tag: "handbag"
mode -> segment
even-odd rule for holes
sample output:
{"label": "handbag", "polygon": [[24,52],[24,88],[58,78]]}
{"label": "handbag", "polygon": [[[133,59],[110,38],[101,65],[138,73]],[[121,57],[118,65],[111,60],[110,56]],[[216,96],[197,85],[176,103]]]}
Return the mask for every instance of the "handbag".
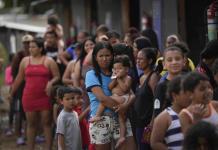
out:
{"label": "handbag", "polygon": [[146,144],[150,144],[150,139],[152,131],[152,127],[153,126],[149,125],[145,127],[143,131],[141,142]]}

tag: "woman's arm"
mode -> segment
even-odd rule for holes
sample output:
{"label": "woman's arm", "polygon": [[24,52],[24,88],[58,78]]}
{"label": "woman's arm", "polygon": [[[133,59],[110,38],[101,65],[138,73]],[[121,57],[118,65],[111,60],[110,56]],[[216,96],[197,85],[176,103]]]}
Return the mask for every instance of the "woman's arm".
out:
{"label": "woman's arm", "polygon": [[80,62],[82,61],[78,60],[80,61],[76,61],[75,64],[74,72],[75,74],[75,78],[73,80],[73,85],[76,87],[80,87],[81,72],[81,67]]}
{"label": "woman's arm", "polygon": [[88,114],[90,111],[90,106],[88,106],[79,116],[79,121],[83,120]]}
{"label": "woman's arm", "polygon": [[58,132],[57,136],[58,134],[58,146],[59,144],[58,150],[65,150],[65,146],[64,135],[63,134],[59,134]]}
{"label": "woman's arm", "polygon": [[96,97],[103,105],[112,109],[114,109],[114,106],[118,105],[117,104],[112,98],[109,97],[111,96],[106,96],[100,86],[95,86],[91,88],[92,93],[96,96]]}
{"label": "woman's arm", "polygon": [[93,50],[92,50],[89,52],[88,53],[85,58],[84,61],[86,64],[91,65],[92,63],[92,56]]}
{"label": "woman's arm", "polygon": [[55,31],[59,38],[62,38],[63,36],[64,35],[62,26],[59,24],[57,24],[55,28]]}
{"label": "woman's arm", "polygon": [[151,138],[151,146],[153,150],[167,150],[167,146],[164,142],[164,138],[167,130],[169,126],[170,119],[168,114],[166,113],[168,112],[163,112],[155,118],[152,131]]}
{"label": "woman's arm", "polygon": [[20,86],[24,79],[25,75],[25,63],[27,59],[27,57],[23,58],[20,64],[18,74],[15,79],[13,84],[12,85],[10,93],[11,96],[13,96],[17,90],[19,86]]}
{"label": "woman's arm", "polygon": [[60,75],[58,67],[55,61],[54,60],[49,58],[49,68],[52,74],[52,79],[48,82],[53,85],[54,84],[60,80]]}
{"label": "woman's arm", "polygon": [[53,106],[53,120],[55,123],[56,125],[57,123],[57,119],[58,115],[57,114],[58,110],[58,106],[59,105],[55,104]]}
{"label": "woman's arm", "polygon": [[75,62],[73,61],[71,61],[67,66],[67,67],[62,78],[62,82],[67,85],[73,85],[73,83],[74,83],[72,78],[71,77],[72,72],[74,69]]}
{"label": "woman's arm", "polygon": [[52,79],[47,83],[46,90],[47,94],[50,95],[50,93],[52,85],[53,85],[59,81],[60,79],[60,75],[58,67],[56,63],[53,59],[47,57],[46,59],[48,60],[48,67],[52,75]]}
{"label": "woman's arm", "polygon": [[158,81],[159,83],[160,77],[161,76],[159,76],[155,73],[153,73],[150,78],[149,82],[148,83],[154,95],[155,91],[155,89],[157,85]]}

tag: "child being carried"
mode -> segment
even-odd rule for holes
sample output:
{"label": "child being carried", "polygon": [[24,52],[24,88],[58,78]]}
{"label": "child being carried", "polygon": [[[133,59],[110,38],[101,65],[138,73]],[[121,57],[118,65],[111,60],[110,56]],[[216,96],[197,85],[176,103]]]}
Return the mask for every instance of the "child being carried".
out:
{"label": "child being carried", "polygon": [[[129,99],[131,93],[131,86],[132,80],[130,76],[128,74],[130,66],[131,66],[129,58],[127,55],[123,55],[123,56],[116,57],[113,64],[113,71],[112,80],[110,84],[109,83],[109,88],[112,92],[112,96],[111,96],[118,104],[122,104],[127,102]],[[116,144],[115,148],[117,148],[125,141],[126,125],[125,126],[126,119],[126,115],[122,114],[118,112],[119,121],[120,127],[120,137]],[[105,106],[102,104],[100,104],[97,111],[96,116],[92,117],[90,120],[90,122],[95,122],[100,120],[104,110]]]}

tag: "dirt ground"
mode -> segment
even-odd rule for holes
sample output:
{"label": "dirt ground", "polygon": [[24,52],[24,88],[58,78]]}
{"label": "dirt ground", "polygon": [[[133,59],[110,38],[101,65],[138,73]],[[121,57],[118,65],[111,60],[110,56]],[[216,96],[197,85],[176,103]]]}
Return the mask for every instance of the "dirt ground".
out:
{"label": "dirt ground", "polygon": [[[8,94],[8,89],[4,87],[1,87],[1,96],[3,97],[4,103],[0,103],[0,150],[28,150],[27,147],[27,145],[18,146],[16,143],[16,138],[18,138],[14,135],[10,136],[6,136],[5,133],[6,129],[8,129],[8,119],[9,103],[6,98]],[[43,150],[45,145],[45,143],[40,143],[42,144],[36,144],[35,150]],[[54,148],[52,149],[55,149],[55,145]]]}
{"label": "dirt ground", "polygon": [[[28,150],[26,145],[22,145],[20,146],[16,145],[16,136],[12,135],[14,136],[10,136],[8,137],[3,134],[1,134],[0,141],[0,150]],[[37,144],[35,148],[35,150],[41,150],[45,149],[42,147],[44,147],[44,143],[40,144]]]}

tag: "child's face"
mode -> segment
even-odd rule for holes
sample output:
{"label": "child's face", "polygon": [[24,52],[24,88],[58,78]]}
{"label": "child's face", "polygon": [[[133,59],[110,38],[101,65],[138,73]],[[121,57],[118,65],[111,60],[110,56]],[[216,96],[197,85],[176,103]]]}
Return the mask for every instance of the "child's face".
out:
{"label": "child's face", "polygon": [[190,93],[191,92],[185,92],[182,90],[178,93],[180,94],[175,94],[176,103],[182,108],[186,108],[187,107],[191,104]]}
{"label": "child's face", "polygon": [[125,68],[122,64],[123,63],[115,63],[113,66],[113,71],[114,75],[115,75],[120,78],[123,77],[124,77],[128,74],[128,70],[126,66]]}
{"label": "child's face", "polygon": [[181,72],[184,65],[184,58],[181,52],[177,51],[168,51],[165,53],[164,62],[164,66],[168,71],[169,73],[174,74],[179,74]]}
{"label": "child's face", "polygon": [[82,96],[82,95],[77,94],[76,99],[77,97],[77,106],[82,106],[84,102]]}
{"label": "child's face", "polygon": [[64,94],[64,96],[62,102],[63,105],[65,110],[70,111],[75,107],[77,106],[78,100],[78,94],[72,93],[68,93]]}
{"label": "child's face", "polygon": [[194,90],[192,94],[193,97],[192,101],[197,102],[195,103],[207,104],[211,101],[209,100],[212,100],[213,96],[213,90],[211,85],[209,81],[200,81],[200,82]]}

